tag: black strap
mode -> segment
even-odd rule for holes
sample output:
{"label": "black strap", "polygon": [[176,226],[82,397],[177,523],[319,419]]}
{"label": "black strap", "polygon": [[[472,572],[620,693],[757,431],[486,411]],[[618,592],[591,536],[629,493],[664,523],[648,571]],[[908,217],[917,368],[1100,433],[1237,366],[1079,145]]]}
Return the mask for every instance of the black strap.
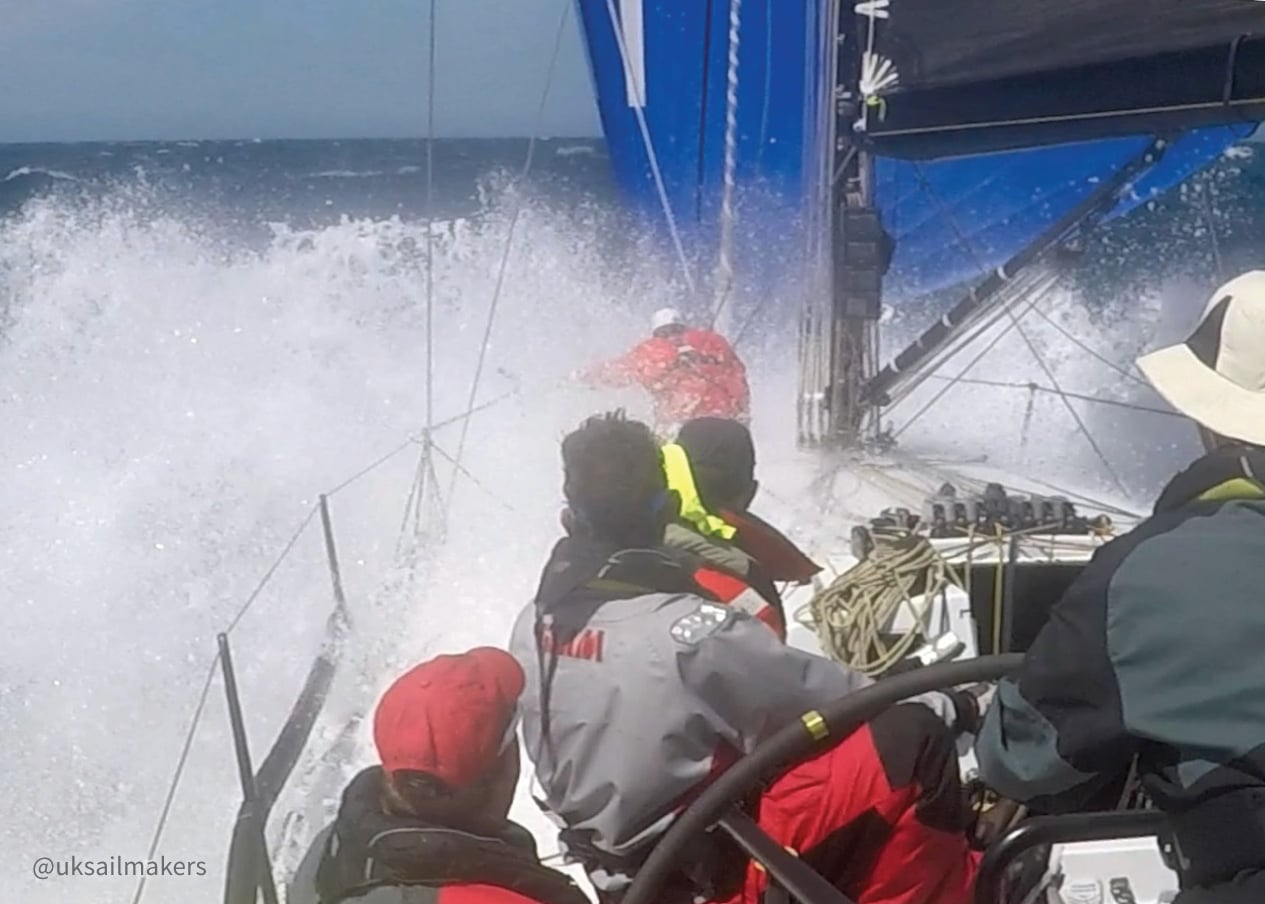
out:
{"label": "black strap", "polygon": [[792,899],[787,891],[771,881],[762,896],[761,904],[791,904]]}
{"label": "black strap", "polygon": [[1265,869],[1265,788],[1255,787],[1227,792],[1200,802],[1185,814],[1171,816],[1172,833],[1170,840],[1175,867],[1181,876],[1184,885],[1204,886],[1222,883],[1242,872]]}

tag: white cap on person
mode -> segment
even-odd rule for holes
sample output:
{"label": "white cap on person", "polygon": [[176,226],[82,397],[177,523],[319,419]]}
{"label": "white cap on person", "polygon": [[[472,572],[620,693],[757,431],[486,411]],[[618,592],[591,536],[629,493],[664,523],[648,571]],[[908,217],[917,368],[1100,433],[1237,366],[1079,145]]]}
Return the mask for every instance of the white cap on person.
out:
{"label": "white cap on person", "polygon": [[668,326],[680,325],[684,325],[684,319],[680,311],[671,307],[665,307],[658,310],[653,314],[651,324],[653,332]]}

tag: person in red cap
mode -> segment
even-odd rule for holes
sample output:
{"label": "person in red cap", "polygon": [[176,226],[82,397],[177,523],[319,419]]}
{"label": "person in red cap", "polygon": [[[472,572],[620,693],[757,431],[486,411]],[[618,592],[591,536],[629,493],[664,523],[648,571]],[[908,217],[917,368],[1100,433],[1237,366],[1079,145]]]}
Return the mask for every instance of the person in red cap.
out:
{"label": "person in red cap", "polygon": [[507,652],[484,646],[458,655],[440,655],[400,675],[380,699],[374,718],[374,738],[381,764],[362,770],[345,789],[335,821],[318,835],[295,874],[286,899],[293,904],[334,904],[345,901],[373,904],[587,904],[587,898],[568,876],[540,864],[531,834],[507,818],[520,771],[516,708],[525,680],[523,670]]}

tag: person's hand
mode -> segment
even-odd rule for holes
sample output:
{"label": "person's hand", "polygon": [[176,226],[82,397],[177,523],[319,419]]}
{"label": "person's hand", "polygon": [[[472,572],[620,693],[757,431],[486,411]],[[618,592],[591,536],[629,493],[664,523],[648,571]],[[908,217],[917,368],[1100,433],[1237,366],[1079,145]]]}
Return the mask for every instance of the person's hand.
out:
{"label": "person's hand", "polygon": [[952,728],[954,735],[971,734],[976,734],[982,721],[982,712],[979,706],[977,698],[967,690],[959,689],[955,689],[944,692],[952,703],[956,716]]}
{"label": "person's hand", "polygon": [[962,688],[965,692],[969,693],[975,698],[977,709],[981,716],[986,713],[996,693],[996,682],[982,682]]}
{"label": "person's hand", "polygon": [[1026,809],[1017,802],[995,795],[990,795],[991,799],[987,799],[981,802],[981,810],[978,814],[970,833],[970,842],[976,850],[985,850],[998,840],[1019,822],[1026,814]]}
{"label": "person's hand", "polygon": [[983,722],[983,718],[996,692],[995,683],[980,683],[946,692],[948,697],[952,700],[957,713],[957,718],[954,728],[956,734],[978,734]]}

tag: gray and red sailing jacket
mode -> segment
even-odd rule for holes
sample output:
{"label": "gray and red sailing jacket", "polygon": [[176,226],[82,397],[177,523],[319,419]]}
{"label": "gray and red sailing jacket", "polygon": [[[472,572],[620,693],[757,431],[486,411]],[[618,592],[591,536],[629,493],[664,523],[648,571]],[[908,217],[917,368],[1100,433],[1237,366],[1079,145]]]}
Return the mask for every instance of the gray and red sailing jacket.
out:
{"label": "gray and red sailing jacket", "polygon": [[[543,574],[535,601],[526,607],[514,626],[510,649],[523,666],[528,680],[520,703],[527,751],[544,794],[543,806],[565,826],[564,841],[598,855],[585,864],[596,887],[616,892],[684,805],[713,777],[794,719],[869,684],[869,679],[828,659],[786,647],[769,628],[738,608],[717,603],[675,554],[661,550],[620,550],[571,536],[559,541]],[[949,726],[957,721],[955,706],[944,694],[919,697]]]}

